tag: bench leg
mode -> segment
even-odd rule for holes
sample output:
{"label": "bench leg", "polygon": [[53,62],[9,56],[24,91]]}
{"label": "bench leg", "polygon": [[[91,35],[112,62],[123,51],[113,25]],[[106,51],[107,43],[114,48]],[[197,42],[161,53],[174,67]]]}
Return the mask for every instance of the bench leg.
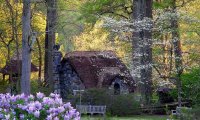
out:
{"label": "bench leg", "polygon": [[101,115],[103,115],[103,120],[107,119],[106,118],[105,113]]}

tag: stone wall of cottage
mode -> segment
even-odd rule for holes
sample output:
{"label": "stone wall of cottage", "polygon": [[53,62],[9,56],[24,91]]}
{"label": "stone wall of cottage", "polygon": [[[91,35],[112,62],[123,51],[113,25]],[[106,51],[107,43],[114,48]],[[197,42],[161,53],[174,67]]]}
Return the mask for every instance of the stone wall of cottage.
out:
{"label": "stone wall of cottage", "polygon": [[86,88],[84,86],[78,75],[69,63],[67,60],[61,67],[60,70],[60,87],[61,91],[60,93],[62,97],[62,98],[66,99],[69,94],[73,94],[73,90],[82,90]]}

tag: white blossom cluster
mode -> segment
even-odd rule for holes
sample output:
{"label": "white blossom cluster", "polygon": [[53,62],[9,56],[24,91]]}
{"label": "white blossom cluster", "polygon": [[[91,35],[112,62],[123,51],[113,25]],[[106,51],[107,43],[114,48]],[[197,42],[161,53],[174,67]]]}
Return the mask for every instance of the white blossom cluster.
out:
{"label": "white blossom cluster", "polygon": [[[143,57],[149,56],[143,51],[147,47],[151,47],[151,48],[155,45],[164,45],[170,47],[172,47],[173,43],[178,42],[180,38],[170,38],[170,40],[165,41],[158,39],[140,38],[134,38],[133,33],[136,32],[146,31],[150,31],[156,34],[156,33],[164,35],[165,34],[172,33],[173,31],[177,31],[177,28],[172,24],[175,20],[175,22],[180,21],[189,24],[193,24],[200,23],[199,19],[192,16],[189,16],[186,12],[182,11],[157,9],[157,10],[154,11],[154,17],[153,19],[147,18],[141,19],[137,19],[133,21],[124,19],[116,20],[112,18],[108,17],[102,17],[104,23],[101,27],[109,28],[112,32],[117,34],[122,40],[126,40],[131,41],[134,39],[138,40],[137,45],[139,48],[134,49],[133,58],[134,59],[140,59]],[[151,63],[143,65],[142,64],[138,62],[131,65],[130,67],[133,68],[131,72],[132,76],[137,79],[137,78],[141,79],[141,72],[142,68],[147,70],[153,66],[158,66],[158,64],[153,64]],[[173,53],[171,56],[166,56],[166,59],[173,59],[172,63],[173,61],[177,59],[179,60],[183,59],[179,57],[175,57]],[[188,65],[184,65],[175,70],[173,66],[173,68],[171,72],[176,72],[176,73],[184,68],[188,67]],[[164,84],[160,83],[159,84],[164,86],[171,83],[169,81],[162,83]],[[163,55],[159,56],[159,55],[155,57],[158,57],[163,58]],[[139,85],[143,81],[137,81]],[[161,73],[164,74],[166,73]]]}
{"label": "white blossom cluster", "polygon": [[192,24],[200,23],[200,21],[198,18],[191,16],[189,16],[186,12],[180,11],[176,12],[178,11],[164,10],[158,9],[153,12],[157,13],[155,14],[153,19],[145,17],[143,18],[145,19],[137,19],[133,21],[124,19],[116,20],[110,17],[102,17],[102,19],[104,22],[105,23],[101,26],[107,28],[108,28],[113,32],[118,34],[123,40],[127,40],[127,38],[131,38],[126,36],[128,35],[132,37],[133,37],[132,34],[128,34],[130,33],[144,31],[144,30],[156,32],[166,33],[174,31],[174,29],[171,24],[173,20],[175,20],[184,21],[185,23]]}
{"label": "white blossom cluster", "polygon": [[[122,19],[118,21],[112,18],[108,17],[102,17],[102,18],[104,22],[105,23],[101,26],[107,28],[108,28],[112,31],[111,32],[117,33],[122,39],[122,37],[130,38],[129,36],[133,37],[132,36],[132,33],[135,32],[139,32],[144,30],[148,31],[152,30],[152,28],[153,24],[152,19],[145,17],[144,19],[140,20],[136,20],[133,22],[123,19]],[[125,40],[127,40],[126,38]],[[127,36],[128,34],[128,37]]]}

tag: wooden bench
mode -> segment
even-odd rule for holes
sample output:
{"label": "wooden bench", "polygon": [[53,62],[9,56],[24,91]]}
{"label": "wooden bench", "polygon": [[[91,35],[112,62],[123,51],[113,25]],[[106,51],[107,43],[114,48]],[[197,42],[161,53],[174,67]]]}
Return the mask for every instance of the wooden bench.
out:
{"label": "wooden bench", "polygon": [[106,106],[104,106],[98,105],[100,106],[94,105],[76,105],[76,109],[82,114],[87,114],[88,113],[92,115],[95,114],[103,114],[101,115],[105,116],[106,110]]}

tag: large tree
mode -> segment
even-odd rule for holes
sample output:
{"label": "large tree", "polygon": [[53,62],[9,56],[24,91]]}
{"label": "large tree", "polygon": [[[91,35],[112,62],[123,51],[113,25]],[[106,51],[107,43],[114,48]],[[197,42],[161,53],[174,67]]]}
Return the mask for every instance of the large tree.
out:
{"label": "large tree", "polygon": [[31,1],[29,0],[23,0],[23,6],[22,23],[22,69],[21,86],[21,93],[28,94],[26,95],[30,94],[30,82],[31,66],[31,52],[29,42],[30,41],[31,29],[30,22],[31,24]]}
{"label": "large tree", "polygon": [[176,76],[176,84],[178,91],[178,103],[180,107],[181,105],[181,90],[182,92],[181,87],[181,76],[183,72],[182,55],[181,44],[179,30],[178,19],[177,15],[177,11],[176,0],[173,0],[172,3],[172,13],[176,14],[175,15],[174,19],[173,17],[171,21],[172,34],[172,38],[174,50],[175,60]]}
{"label": "large tree", "polygon": [[[136,25],[134,28],[132,44],[133,48],[133,68],[135,73],[132,75],[134,75],[134,79],[138,81],[139,85],[140,93],[141,91],[142,99],[144,104],[150,104],[152,91],[152,66],[151,68],[152,62],[152,40],[152,33],[151,29],[146,29]],[[135,23],[142,21],[146,20],[145,19],[149,20],[152,19],[152,0],[134,0],[133,3],[133,19]]]}
{"label": "large tree", "polygon": [[46,27],[45,44],[45,72],[44,74],[45,80],[49,86],[51,90],[51,93],[53,90],[53,83],[54,85],[53,76],[53,47],[55,44],[56,35],[55,32],[56,28],[57,12],[57,0],[46,0],[47,10]]}

